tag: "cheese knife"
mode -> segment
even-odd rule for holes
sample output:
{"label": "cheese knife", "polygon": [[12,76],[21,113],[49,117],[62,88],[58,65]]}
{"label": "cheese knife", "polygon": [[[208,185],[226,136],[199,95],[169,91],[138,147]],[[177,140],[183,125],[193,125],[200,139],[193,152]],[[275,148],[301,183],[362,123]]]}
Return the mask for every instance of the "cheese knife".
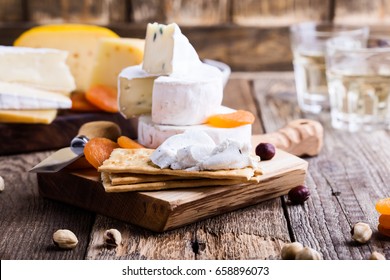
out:
{"label": "cheese knife", "polygon": [[116,141],[119,136],[121,135],[121,131],[118,125],[112,122],[106,121],[94,121],[83,124],[78,131],[78,135],[74,137],[71,141],[70,146],[61,149],[55,152],[38,164],[28,171],[30,172],[39,173],[53,173],[59,171],[73,162],[84,155],[84,148],[86,143],[91,139],[97,137],[104,137]]}

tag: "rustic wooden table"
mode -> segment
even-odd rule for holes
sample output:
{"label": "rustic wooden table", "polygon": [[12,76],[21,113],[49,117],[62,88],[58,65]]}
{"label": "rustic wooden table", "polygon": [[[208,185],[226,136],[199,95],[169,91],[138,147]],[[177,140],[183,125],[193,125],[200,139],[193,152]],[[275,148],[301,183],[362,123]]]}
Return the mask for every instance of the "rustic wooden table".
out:
{"label": "rustic wooden table", "polygon": [[[321,122],[325,128],[324,148],[318,156],[307,159],[309,166],[306,182],[311,191],[310,199],[303,205],[294,206],[287,203],[286,196],[212,218],[161,234],[154,233],[144,229],[64,204],[39,197],[36,175],[26,171],[49,155],[52,151],[14,155],[0,157],[0,175],[5,179],[5,190],[0,193],[0,259],[279,259],[281,248],[285,242],[298,241],[321,252],[324,259],[367,259],[372,251],[378,251],[390,259],[390,239],[377,234],[378,215],[375,209],[375,203],[378,199],[390,196],[390,148],[389,131],[353,134],[331,129],[328,114],[314,116],[301,114],[296,104],[294,79],[291,72],[257,73],[233,73],[225,91],[224,104],[231,107],[249,110],[258,116],[253,128],[253,133],[273,132],[295,118],[311,118]],[[64,251],[56,249],[51,240],[53,232],[60,228],[70,229],[78,236],[79,244],[74,250]],[[351,240],[351,225],[360,221],[368,223],[374,231],[373,237],[368,244],[360,245]],[[116,249],[109,249],[103,245],[103,232],[109,228],[117,228],[123,235],[123,246]]]}

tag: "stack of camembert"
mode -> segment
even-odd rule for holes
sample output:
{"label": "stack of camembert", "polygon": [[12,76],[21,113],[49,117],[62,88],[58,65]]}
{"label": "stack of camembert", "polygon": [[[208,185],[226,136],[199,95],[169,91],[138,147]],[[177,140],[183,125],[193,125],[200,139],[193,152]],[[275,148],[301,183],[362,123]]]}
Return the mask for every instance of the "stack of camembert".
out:
{"label": "stack of camembert", "polygon": [[139,116],[138,129],[138,142],[148,148],[156,148],[171,136],[182,133],[188,130],[206,132],[218,145],[227,138],[250,144],[251,140],[251,124],[228,128],[214,127],[205,123],[208,117],[217,114],[234,112],[235,110],[221,106],[223,95],[223,84],[221,71],[215,67],[202,63],[193,47],[175,23],[167,25],[154,23],[147,26],[143,64],[126,68],[119,74],[119,95],[118,99],[120,112],[127,118]]}

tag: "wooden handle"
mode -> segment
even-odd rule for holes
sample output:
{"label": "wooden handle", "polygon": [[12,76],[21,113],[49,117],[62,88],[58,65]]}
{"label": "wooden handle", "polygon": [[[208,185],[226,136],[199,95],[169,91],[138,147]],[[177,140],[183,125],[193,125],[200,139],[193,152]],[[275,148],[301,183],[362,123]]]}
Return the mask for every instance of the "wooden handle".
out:
{"label": "wooden handle", "polygon": [[80,127],[78,136],[83,135],[89,138],[90,139],[97,137],[102,137],[107,138],[111,140],[116,141],[119,136],[121,136],[121,130],[119,126],[115,123],[108,121],[92,121],[94,122],[89,122],[84,124]]}
{"label": "wooden handle", "polygon": [[323,145],[323,127],[319,122],[307,119],[298,119],[293,121],[292,121],[286,126],[282,128],[275,132],[256,136],[257,143],[263,142],[272,144],[278,148],[288,152],[297,156],[313,156],[317,155],[320,151]]}

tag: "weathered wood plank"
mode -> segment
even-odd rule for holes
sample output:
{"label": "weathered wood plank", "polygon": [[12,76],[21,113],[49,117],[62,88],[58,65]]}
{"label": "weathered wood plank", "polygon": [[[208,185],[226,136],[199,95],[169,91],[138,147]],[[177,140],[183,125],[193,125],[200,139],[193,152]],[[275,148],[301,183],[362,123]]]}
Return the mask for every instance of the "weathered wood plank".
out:
{"label": "weathered wood plank", "polygon": [[[274,130],[285,124],[293,117],[302,117],[316,119],[324,125],[325,131],[324,148],[317,157],[308,158],[309,164],[309,170],[306,182],[311,191],[311,198],[302,206],[287,205],[287,211],[293,233],[295,239],[320,251],[325,259],[367,259],[371,252],[375,250],[385,254],[389,259],[389,240],[377,234],[376,230],[378,215],[375,210],[375,201],[390,194],[390,189],[387,184],[389,175],[389,167],[386,162],[390,154],[386,148],[389,144],[388,132],[380,131],[368,134],[364,133],[353,134],[332,129],[330,125],[329,115],[325,113],[319,116],[301,114],[295,102],[295,92],[293,76],[283,78],[279,75],[272,75],[262,76],[255,82],[256,95],[259,102],[268,102],[268,106],[264,107],[262,111],[263,118],[269,120],[263,124],[266,130]],[[350,233],[351,225],[359,221],[369,223],[374,232],[372,240],[366,245],[359,245],[352,241]]]}
{"label": "weathered wood plank", "polygon": [[[6,156],[0,157],[0,176],[4,177],[5,185],[5,190],[0,193],[0,235],[2,236],[0,240],[0,259],[83,259],[88,244],[90,231],[93,224],[95,215],[67,205],[50,201],[39,197],[37,184],[36,175],[27,173],[30,168],[48,156],[51,152],[44,152],[32,154],[23,154],[15,156]],[[70,229],[75,233],[78,238],[79,242],[78,246],[72,250],[61,250],[56,248],[52,241],[52,235],[56,230],[61,228]]]}

